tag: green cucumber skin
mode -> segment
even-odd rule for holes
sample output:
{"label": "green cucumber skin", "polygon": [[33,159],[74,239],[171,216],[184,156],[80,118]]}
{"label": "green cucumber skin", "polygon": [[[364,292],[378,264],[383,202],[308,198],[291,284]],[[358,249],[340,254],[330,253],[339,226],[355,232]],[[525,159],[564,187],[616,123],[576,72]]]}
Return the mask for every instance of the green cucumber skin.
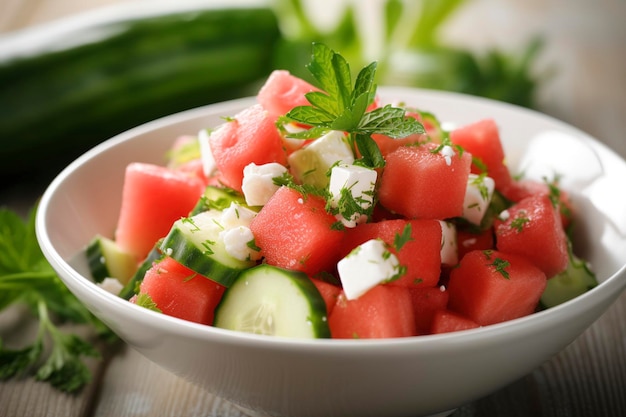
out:
{"label": "green cucumber skin", "polygon": [[156,118],[198,106],[254,93],[261,81],[272,69],[273,47],[280,35],[276,17],[270,8],[253,8],[211,9],[183,12],[107,23],[102,26],[78,28],[68,36],[78,39],[89,38],[99,34],[104,36],[96,41],[55,51],[60,46],[51,41],[46,45],[45,33],[41,33],[39,53],[29,56],[3,56],[0,60],[0,146],[0,175],[30,175],[41,166],[42,170],[54,172],[94,145],[129,128]]}
{"label": "green cucumber skin", "polygon": [[234,300],[236,303],[237,291],[238,285],[246,285],[245,282],[252,276],[259,274],[272,274],[277,273],[289,275],[291,283],[297,287],[300,292],[306,296],[310,304],[310,312],[323,312],[323,314],[310,314],[308,318],[311,322],[311,327],[314,331],[314,338],[330,338],[331,335],[327,320],[327,312],[325,302],[315,285],[305,273],[298,271],[285,269],[267,264],[260,264],[242,272],[228,289],[226,290],[215,311],[214,326],[222,327],[223,323],[230,321],[224,314],[225,306]]}
{"label": "green cucumber skin", "polygon": [[102,282],[106,278],[110,276],[109,271],[105,262],[103,262],[103,256],[102,252],[99,247],[98,238],[95,238],[87,247],[86,251],[86,255],[89,269],[95,282],[98,283]]}
{"label": "green cucumber skin", "polygon": [[206,277],[226,287],[230,287],[242,271],[250,267],[250,263],[231,258],[234,265],[224,265],[219,260],[213,259],[210,255],[206,255],[192,243],[184,244],[180,242],[188,242],[188,237],[175,224],[163,241],[160,246],[161,251],[197,273]]}
{"label": "green cucumber skin", "polygon": [[159,262],[164,256],[160,250],[160,245],[162,241],[160,239],[149,253],[146,258],[141,264],[136,272],[126,285],[123,288],[118,295],[120,297],[129,300],[133,296],[137,294],[137,290],[144,278],[147,271],[152,267],[155,262]]}

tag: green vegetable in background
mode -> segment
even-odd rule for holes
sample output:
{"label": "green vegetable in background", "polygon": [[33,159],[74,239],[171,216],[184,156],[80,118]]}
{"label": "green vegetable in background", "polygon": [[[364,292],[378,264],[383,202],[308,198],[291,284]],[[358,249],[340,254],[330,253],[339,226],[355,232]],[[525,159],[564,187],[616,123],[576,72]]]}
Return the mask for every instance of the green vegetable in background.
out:
{"label": "green vegetable in background", "polygon": [[[542,37],[531,38],[524,51],[506,52],[492,48],[480,54],[441,42],[441,31],[446,23],[468,1],[462,0],[413,1],[386,0],[381,11],[384,23],[381,35],[384,48],[377,60],[379,64],[380,84],[401,85],[452,91],[491,98],[531,108],[536,107],[535,95],[544,75],[538,76],[533,73],[533,65],[543,45]],[[323,31],[315,27],[306,13],[303,0],[274,0],[283,34],[274,66],[288,69],[298,76],[308,77],[301,69],[308,59],[308,45],[313,41],[321,42],[342,53],[350,63],[364,65],[367,61],[364,41],[360,35],[355,10],[359,2],[350,2],[338,24],[331,31]]]}
{"label": "green vegetable in background", "polygon": [[[91,380],[91,373],[83,361],[87,357],[99,357],[100,353],[93,344],[73,333],[64,332],[55,322],[55,318],[62,322],[85,324],[97,330],[98,334],[108,340],[115,339],[111,332],[87,310],[60,280],[41,252],[35,235],[34,218],[34,209],[26,222],[13,211],[6,209],[0,209],[0,311],[17,304],[26,305],[38,321],[38,330],[32,344],[18,349],[8,349],[0,338],[0,381],[32,372],[37,380],[49,382],[53,386],[63,391],[74,392],[78,390]],[[49,355],[45,348],[49,339]]]}

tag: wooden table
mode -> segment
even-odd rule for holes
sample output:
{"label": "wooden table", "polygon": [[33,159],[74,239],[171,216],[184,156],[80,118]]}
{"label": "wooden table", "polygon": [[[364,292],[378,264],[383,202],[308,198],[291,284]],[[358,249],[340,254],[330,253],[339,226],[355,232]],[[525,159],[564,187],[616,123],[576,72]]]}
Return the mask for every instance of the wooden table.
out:
{"label": "wooden table", "polygon": [[[504,6],[494,0],[480,0],[474,2],[455,23],[449,35],[478,46],[494,39],[493,32],[484,29],[490,25],[499,31],[496,41],[518,41],[530,32],[546,29],[551,41],[544,60],[547,64],[556,62],[560,65],[558,75],[542,91],[542,110],[576,126],[605,142],[626,157],[626,52],[624,48],[626,5],[622,0],[605,0],[594,2],[579,0],[522,1]],[[451,416],[595,417],[626,416],[626,292],[600,319],[566,349],[525,377],[489,396],[459,408]],[[147,360],[122,343],[106,351],[105,360],[88,362],[95,378],[79,395],[64,395],[44,384],[25,379],[0,383],[0,417],[166,416],[238,417],[249,415],[235,406],[180,379]],[[86,3],[64,0],[44,2],[8,0],[3,6],[5,12],[0,19],[0,31],[6,31],[54,18],[86,7]],[[0,316],[0,335],[14,339],[26,336],[31,330],[23,312],[15,309]],[[23,211],[31,205],[38,190],[25,191],[16,186],[8,195],[0,196],[0,203]],[[481,19],[481,31],[475,27],[476,19]],[[111,0],[101,0],[89,5],[105,4]],[[511,16],[515,16],[514,25],[510,24]]]}

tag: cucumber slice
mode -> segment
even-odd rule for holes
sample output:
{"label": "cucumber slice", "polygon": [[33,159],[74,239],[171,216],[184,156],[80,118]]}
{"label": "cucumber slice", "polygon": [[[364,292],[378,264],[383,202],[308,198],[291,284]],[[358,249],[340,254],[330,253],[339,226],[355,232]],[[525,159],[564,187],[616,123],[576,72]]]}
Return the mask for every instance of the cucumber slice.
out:
{"label": "cucumber slice", "polygon": [[244,197],[241,193],[231,188],[208,185],[198,202],[190,214],[192,216],[202,212],[207,211],[212,209],[217,210],[224,210],[231,206],[231,203],[235,202],[236,203],[243,207],[249,208],[258,212],[258,208],[253,208],[247,205]]}
{"label": "cucumber slice", "polygon": [[140,285],[148,269],[151,268],[154,263],[162,259],[164,256],[160,249],[161,240],[159,240],[141,264],[133,276],[123,288],[118,295],[122,298],[129,300],[133,295],[138,294]]}
{"label": "cucumber slice", "polygon": [[214,327],[264,335],[301,338],[330,338],[330,332],[327,321],[325,302],[316,287],[304,272],[287,270],[266,264],[262,264],[242,272],[234,283],[225,293],[215,312]]}
{"label": "cucumber slice", "polygon": [[598,285],[595,274],[588,268],[586,262],[574,255],[571,246],[571,242],[569,242],[569,263],[566,270],[549,279],[546,287],[540,299],[540,303],[543,308],[549,308],[561,304],[586,292]]}
{"label": "cucumber slice", "polygon": [[115,241],[100,235],[96,235],[88,245],[86,250],[86,254],[90,271],[95,282],[99,283],[108,277],[115,278],[123,284],[127,283],[131,278],[137,269],[137,262],[133,255],[122,250]]}
{"label": "cucumber slice", "polygon": [[240,260],[232,256],[227,252],[223,241],[219,237],[220,232],[225,229],[220,225],[221,211],[215,210],[208,210],[189,217],[180,219],[175,222],[160,246],[161,251],[196,272],[226,287],[230,286],[237,277],[241,271],[256,265],[256,261]]}

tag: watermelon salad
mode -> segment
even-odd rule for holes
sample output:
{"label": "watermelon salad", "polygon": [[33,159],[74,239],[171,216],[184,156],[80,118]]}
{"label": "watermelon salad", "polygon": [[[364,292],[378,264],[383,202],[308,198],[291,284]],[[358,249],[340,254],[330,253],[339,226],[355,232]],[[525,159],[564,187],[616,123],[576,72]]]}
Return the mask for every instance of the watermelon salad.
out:
{"label": "watermelon salad", "polygon": [[382,104],[375,91],[375,62],[360,71],[353,85],[348,65],[342,57],[322,44],[314,44],[310,70],[316,85],[282,70],[273,71],[259,91],[254,104],[199,133],[174,138],[165,166],[135,162],[126,168],[119,218],[113,238],[96,235],[85,250],[94,279],[104,287],[135,304],[185,320],[226,329],[275,336],[307,338],[387,338],[426,335],[470,329],[516,319],[569,300],[596,285],[595,277],[584,261],[573,253],[570,235],[575,209],[566,192],[558,188],[558,178],[536,181],[515,177],[507,166],[496,120],[486,119],[446,131],[435,115],[406,103]]}

